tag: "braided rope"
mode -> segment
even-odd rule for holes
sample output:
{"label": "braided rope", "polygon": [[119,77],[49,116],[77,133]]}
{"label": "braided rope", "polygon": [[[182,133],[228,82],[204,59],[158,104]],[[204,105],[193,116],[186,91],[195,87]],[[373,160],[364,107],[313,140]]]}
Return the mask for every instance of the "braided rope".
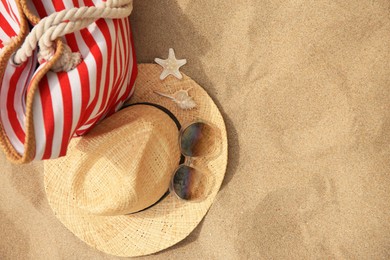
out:
{"label": "braided rope", "polygon": [[[58,38],[70,33],[81,30],[101,18],[110,19],[119,19],[124,18],[130,15],[132,11],[132,0],[108,0],[99,6],[74,8],[54,13],[42,19],[32,30],[26,38],[23,44],[13,57],[13,62],[16,64],[24,63],[33,53],[38,45],[40,50],[38,55],[40,62],[49,60],[55,52],[55,46],[54,41]],[[81,57],[79,53],[71,53],[69,46],[65,47],[63,56],[52,68],[53,71],[67,71],[73,69],[81,61]]]}

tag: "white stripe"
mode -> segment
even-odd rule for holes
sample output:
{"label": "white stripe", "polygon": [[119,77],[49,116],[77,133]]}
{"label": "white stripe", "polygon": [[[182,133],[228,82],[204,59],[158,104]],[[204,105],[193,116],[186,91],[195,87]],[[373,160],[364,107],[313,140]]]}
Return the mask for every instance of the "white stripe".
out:
{"label": "white stripe", "polygon": [[15,70],[13,66],[7,66],[3,77],[2,88],[1,87],[0,98],[1,120],[5,131],[11,143],[14,147],[17,152],[21,154],[24,152],[24,147],[17,136],[12,127],[8,116],[7,103],[8,92],[10,87],[10,79],[15,72]]}
{"label": "white stripe", "polygon": [[[130,83],[132,75],[133,77],[133,72],[134,60],[135,62],[133,55],[133,46],[131,43],[131,31],[129,21],[127,21],[126,25],[125,23],[126,28],[126,32],[127,36],[126,39],[126,43],[128,47],[128,51],[129,59],[126,61],[128,62],[127,65],[129,71],[126,73],[129,74],[129,75],[126,82],[126,86],[128,86]],[[134,91],[134,89],[131,90]]]}
{"label": "white stripe", "polygon": [[82,87],[81,85],[79,71],[76,69],[68,73],[70,81],[70,85],[72,98],[72,121],[71,134],[75,131],[80,119],[81,113],[82,97]]}
{"label": "white stripe", "polygon": [[123,104],[125,104],[128,100],[133,94],[135,90],[135,83],[132,87],[131,92],[130,90],[129,94],[124,101],[121,101],[116,105],[116,109],[115,110],[117,111],[122,108]]}
{"label": "white stripe", "polygon": [[[119,67],[123,68],[120,77],[118,81],[120,85],[116,91],[115,95],[117,95],[117,99],[114,102],[113,106],[115,107],[115,111],[117,111],[118,107],[119,107],[117,103],[122,99],[124,98],[123,96],[127,90],[129,86],[128,86],[132,76],[131,69],[129,72],[129,62],[130,64],[132,58],[128,54],[133,55],[129,52],[130,48],[129,43],[130,45],[129,39],[130,35],[128,33],[127,28],[125,22],[128,19],[123,19],[119,22],[121,22],[123,26],[123,30],[118,31],[119,50],[117,50],[117,54],[123,55],[124,59],[122,65],[120,62],[119,58],[116,59]],[[125,35],[125,37],[122,36]],[[127,44],[127,49],[126,47]],[[124,102],[119,102],[122,103]]]}
{"label": "white stripe", "polygon": [[[103,72],[104,75],[108,74],[110,77],[110,81],[108,91],[108,98],[112,96],[116,94],[121,91],[125,92],[131,77],[131,71],[123,71],[123,74],[126,74],[126,81],[121,80],[117,82],[117,89],[113,90],[113,85],[114,77],[120,77],[120,75],[114,75],[113,70],[114,66],[114,62],[117,62],[117,67],[124,67],[124,64],[120,63],[119,59],[116,59],[115,54],[119,54],[125,56],[124,60],[125,64],[129,63],[127,55],[123,49],[119,49],[117,48],[114,53],[114,48],[116,44],[116,38],[117,33],[114,25],[112,21],[107,24],[109,29],[110,37],[113,47],[111,57],[112,55],[111,63],[109,71]],[[100,108],[103,97],[102,93],[103,93],[104,89],[101,89],[99,96],[99,100],[90,116],[86,122],[93,120],[99,120],[99,118],[104,116],[103,112],[108,108],[108,99],[106,101],[103,107]],[[124,33],[127,34],[127,44],[130,45],[130,41],[128,39],[130,35],[125,31]],[[113,108],[115,108],[117,100],[114,100]],[[104,88],[105,86],[103,78],[101,82]],[[103,54],[107,53],[101,49]],[[125,25],[123,29],[126,29]]]}
{"label": "white stripe", "polygon": [[29,82],[32,75],[33,67],[33,59],[29,59],[25,69],[18,80],[16,87],[14,100],[14,104],[13,105],[16,112],[19,123],[22,128],[24,132],[26,132],[25,125],[25,93],[27,87]]}
{"label": "white stripe", "polygon": [[[123,55],[123,60],[124,64],[120,64],[118,65],[123,68],[122,73],[120,76],[120,83],[123,85],[117,90],[119,91],[119,95],[117,96],[117,100],[115,100],[115,103],[122,98],[127,89],[129,81],[130,81],[131,75],[132,74],[125,70],[128,66],[130,57],[128,57],[129,53],[128,52],[130,48],[128,39],[130,35],[127,34],[126,29],[127,31],[126,26],[123,20],[128,20],[123,18],[121,22],[124,29],[124,31],[120,31],[118,34],[119,46],[119,50],[116,54]],[[127,53],[126,50],[126,44],[127,46]],[[117,59],[118,63],[119,63],[119,59]],[[122,36],[124,35],[125,37]]]}
{"label": "white stripe", "polygon": [[[1,1],[0,2],[0,11],[3,15],[8,23],[16,33],[17,34],[19,33],[20,29],[20,27],[17,21],[12,17],[10,13],[7,12],[5,7]],[[12,10],[16,13],[18,13],[18,12],[17,8],[16,10]]]}
{"label": "white stripe", "polygon": [[[67,72],[70,83],[71,94],[72,102],[72,123],[70,131],[70,136],[75,131],[80,119],[81,112],[82,96],[82,88],[81,84],[79,71],[76,69]],[[79,51],[83,58],[88,54],[89,50],[82,38],[79,31],[75,32],[75,36],[77,44],[78,50],[83,49],[83,51]],[[68,44],[65,37],[64,38],[64,43]],[[82,61],[85,62],[85,60]]]}
{"label": "white stripe", "polygon": [[[86,60],[86,64],[88,69],[90,85],[85,87],[89,87],[90,93],[90,98],[88,104],[89,107],[97,94],[96,92],[97,88],[97,74],[96,76],[97,71],[98,63],[94,56],[93,56],[91,52],[87,57],[91,58],[91,61]],[[95,23],[94,23],[87,28],[93,39],[94,38],[95,38],[95,42],[96,41],[104,41],[104,37],[102,35],[97,39],[96,35],[100,35],[98,34],[100,31],[98,27],[97,27]],[[101,74],[101,82],[98,84],[102,84],[101,83],[105,77],[104,72],[102,76]],[[91,34],[95,34],[95,37],[93,37],[93,35]],[[90,51],[88,48],[88,52]]]}
{"label": "white stripe", "polygon": [[[55,8],[51,1],[45,1],[43,4],[46,14],[49,15],[55,12],[56,12]],[[43,18],[42,16],[41,18]]]}
{"label": "white stripe", "polygon": [[92,1],[96,7],[98,5],[104,2],[101,0],[94,0]]}
{"label": "white stripe", "polygon": [[88,103],[87,108],[91,103],[96,95],[97,75],[96,77],[97,69],[97,62],[95,58],[92,53],[91,53],[89,48],[83,39],[80,32],[76,32],[75,35],[76,40],[78,48],[83,58],[83,62],[84,62],[88,70],[89,86],[82,85],[82,88],[88,88],[90,97]]}
{"label": "white stripe", "polygon": [[[68,76],[71,81],[72,105],[73,111],[72,126],[71,133],[73,133],[79,123],[81,113],[82,95],[82,88],[87,88],[90,92],[90,98],[88,101],[88,106],[96,98],[98,98],[96,105],[86,122],[93,118],[97,119],[92,123],[81,127],[76,131],[81,132],[89,129],[94,125],[101,115],[107,108],[109,99],[115,94],[119,93],[118,98],[113,106],[117,111],[123,103],[120,100],[128,88],[131,77],[133,67],[132,46],[130,40],[130,31],[127,18],[119,21],[123,27],[122,31],[118,25],[118,31],[115,30],[115,26],[113,20],[106,20],[112,46],[112,52],[107,54],[107,43],[101,30],[96,24],[89,26],[88,29],[98,46],[102,55],[102,73],[100,82],[96,82],[97,62],[90,51],[79,32],[75,33],[76,41],[88,70],[88,75],[90,82],[90,86],[83,86],[80,77],[78,70],[73,70],[68,73]],[[60,83],[57,74],[48,71],[47,75],[50,93],[53,104],[54,125],[53,134],[53,141],[51,158],[55,158],[59,156],[61,149],[64,130],[64,106]],[[46,141],[47,137],[42,106],[45,102],[37,91],[33,103],[34,123],[36,142],[36,160],[41,160],[46,149]],[[23,153],[24,148],[22,143],[20,142],[11,126],[8,116],[7,109],[7,100],[9,88],[9,81],[15,71],[13,67],[8,66],[2,84],[3,86],[0,93],[0,98],[1,118],[6,132],[18,152]],[[31,77],[31,73],[24,73],[17,82],[15,100],[11,101],[15,107],[20,124],[24,129],[25,106],[24,91]],[[55,9],[52,3],[45,2],[44,6],[47,13],[53,13]],[[109,76],[109,80],[107,90],[108,95],[105,104],[103,104],[103,95],[106,85],[106,76]],[[7,39],[10,37],[0,27],[0,37]],[[29,66],[35,64],[36,57],[30,60],[25,72],[28,72]],[[122,69],[121,75],[114,75],[114,69],[116,63],[118,70]],[[14,16],[9,13],[10,21],[17,25]],[[64,2],[67,9],[74,6],[69,2]],[[100,84],[100,91],[96,94],[96,85]],[[109,65],[107,63],[109,54],[112,59]],[[123,63],[120,62],[119,55],[123,55]],[[35,8],[32,4],[30,9],[37,13]],[[34,75],[43,68],[43,65],[38,68]],[[129,95],[133,94],[135,87],[133,87]],[[114,90],[114,81],[116,81],[116,87]],[[13,8],[17,5],[12,2]]]}
{"label": "white stripe", "polygon": [[127,84],[130,84],[131,77],[133,73],[133,66],[137,66],[134,62],[135,60],[133,56],[133,47],[134,47],[131,42],[132,33],[131,30],[129,20],[127,24],[126,22],[126,32],[128,36],[126,39],[127,41],[127,45],[129,49],[128,52],[129,58],[128,63],[128,67],[130,76],[128,78]]}
{"label": "white stripe", "polygon": [[26,114],[26,99],[27,91],[29,87],[31,80],[33,77],[34,74],[35,76],[36,71],[34,71],[35,67],[35,62],[32,61],[36,61],[36,57],[37,55],[36,50],[33,54],[32,58],[30,59],[31,63],[31,68],[28,75],[26,84],[25,84],[22,96],[22,101],[23,113]]}
{"label": "white stripe", "polygon": [[[36,152],[34,160],[42,160],[46,146],[46,132],[43,115],[42,105],[42,101],[40,95],[39,90],[37,90],[34,96],[33,102],[33,106],[32,111],[33,109],[34,126],[36,145]],[[32,80],[34,80],[34,77],[42,70],[44,66],[40,65],[32,77]]]}
{"label": "white stripe", "polygon": [[[108,87],[105,83],[106,79],[102,82],[98,102],[94,110],[95,118],[103,116],[104,111],[107,106],[108,102],[113,86],[114,75],[113,74],[115,57],[114,56],[115,34],[115,29],[113,21],[109,19],[105,20],[107,26],[110,37],[111,43],[111,53],[108,53],[107,41],[105,41],[105,49],[101,49],[105,58],[105,65],[102,73],[109,76]],[[103,105],[104,92],[107,88],[107,95],[105,103]],[[108,64],[108,57],[111,57],[110,64]]]}
{"label": "white stripe", "polygon": [[[133,86],[129,86],[133,72],[134,61],[133,56],[133,47],[130,40],[131,34],[131,32],[129,24],[127,24],[126,28],[126,32],[128,35],[128,37],[126,37],[126,43],[128,47],[128,52],[129,58],[127,61],[127,65],[128,70],[127,74],[128,76],[126,79],[125,86],[130,87],[132,87],[131,91],[127,97],[124,97],[126,101],[131,97],[135,89],[135,87]],[[121,96],[120,98],[124,98],[122,96],[124,93]]]}
{"label": "white stripe", "polygon": [[134,82],[133,86],[129,86],[131,87],[132,87],[132,88],[128,96],[126,97],[125,98],[125,102],[127,102],[134,93],[134,92],[136,88],[136,84]]}
{"label": "white stripe", "polygon": [[20,17],[16,17],[16,15],[19,15],[19,12],[15,1],[11,1],[11,2],[7,0],[7,2],[6,0],[8,7],[14,12],[10,12],[9,14],[15,22],[16,21],[19,25],[20,21]]}
{"label": "white stripe", "polygon": [[72,100],[72,121],[71,134],[75,131],[80,119],[81,111],[82,97],[81,82],[78,80],[71,80],[74,79],[79,79],[79,74],[78,70],[74,70],[69,73],[69,77],[71,82],[70,86],[71,90]]}
{"label": "white stripe", "polygon": [[36,149],[35,160],[42,160],[45,151],[46,145],[46,133],[43,115],[42,105],[42,101],[38,91],[35,93],[33,105],[34,125],[35,133],[36,145]]}
{"label": "white stripe", "polygon": [[[80,32],[75,32],[75,36],[78,48],[83,58],[83,62],[84,62],[87,68],[88,72],[89,86],[87,86],[80,81],[80,77],[77,77],[80,90],[76,92],[76,88],[74,93],[80,93],[80,100],[78,117],[73,119],[73,123],[76,122],[76,125],[72,125],[72,134],[76,129],[77,125],[81,124],[80,120],[82,99],[82,88],[87,88],[90,95],[90,100],[89,98],[88,104],[86,108],[92,103],[93,98],[96,94],[96,84],[97,62],[91,52],[89,48],[83,39]],[[75,112],[75,107],[74,110]]]}
{"label": "white stripe", "polygon": [[[128,55],[126,48],[126,35],[128,36],[124,30],[120,30],[117,32],[119,52],[117,49],[116,55],[117,53],[117,58],[116,60],[118,64],[118,66],[121,70],[121,74],[117,76],[119,76],[118,82],[123,82],[124,77],[129,76],[126,72],[126,67],[127,63]],[[127,19],[122,19],[118,22],[122,23],[117,27],[120,29],[120,25],[126,30],[125,24],[122,21]],[[120,64],[120,59],[119,59],[122,54],[122,60],[123,64]]]}
{"label": "white stripe", "polygon": [[73,1],[63,1],[63,6],[64,4],[65,9],[70,9],[75,7],[75,4],[74,6]]}
{"label": "white stripe", "polygon": [[60,84],[56,73],[48,72],[47,75],[48,83],[53,106],[54,122],[53,140],[52,149],[52,153],[50,158],[55,158],[59,157],[61,149],[63,133],[64,131],[64,114],[63,99]]}
{"label": "white stripe", "polygon": [[134,85],[133,85],[131,90],[129,94],[129,96],[132,96],[134,94],[136,86],[135,82]]}
{"label": "white stripe", "polygon": [[[72,105],[73,103],[72,110],[72,125],[70,135],[71,133],[71,137],[76,130],[76,126],[77,128],[80,119],[81,113],[82,96],[81,93],[81,86],[79,81],[75,81],[72,85],[71,83],[72,99]],[[76,73],[73,74],[78,74],[78,71],[76,69]]]}
{"label": "white stripe", "polygon": [[93,123],[86,125],[81,126],[83,127],[78,128],[78,131],[82,131],[86,130],[91,127],[94,123],[93,121]]}
{"label": "white stripe", "polygon": [[[88,29],[92,35],[96,42],[102,54],[102,72],[100,85],[100,89],[99,93],[96,93],[95,85],[91,84],[91,96],[90,103],[94,99],[97,94],[98,96],[98,100],[89,118],[86,122],[99,115],[97,113],[101,114],[100,108],[102,101],[104,90],[106,78],[108,62],[107,63],[108,58],[107,51],[107,44],[103,34],[100,29],[96,24],[92,24],[94,25],[88,27]],[[96,70],[94,71],[90,70],[89,66],[88,65],[89,73],[95,76],[96,78]],[[93,92],[95,92],[93,96],[92,94]]]}
{"label": "white stripe", "polygon": [[101,108],[101,112],[105,111],[108,106],[110,98],[114,93],[113,93],[114,77],[120,76],[118,75],[114,75],[114,63],[117,62],[117,70],[120,65],[118,60],[117,60],[115,56],[116,42],[117,33],[115,29],[115,25],[113,20],[109,19],[110,20],[106,20],[109,30],[110,37],[111,41],[111,51],[110,55],[111,59],[109,68],[108,69],[109,78],[109,82],[107,94],[108,95],[105,102],[104,106]]}
{"label": "white stripe", "polygon": [[10,37],[13,37],[5,33],[5,31],[3,30],[4,29],[0,27],[0,39],[2,42],[6,42],[9,41]]}
{"label": "white stripe", "polygon": [[115,111],[117,111],[123,106],[124,102],[120,102],[116,104]]}

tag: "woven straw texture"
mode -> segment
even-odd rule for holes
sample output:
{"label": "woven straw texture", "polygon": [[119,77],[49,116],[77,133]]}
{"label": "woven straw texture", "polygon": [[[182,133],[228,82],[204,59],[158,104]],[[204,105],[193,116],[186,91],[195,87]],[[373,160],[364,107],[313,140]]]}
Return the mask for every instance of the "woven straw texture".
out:
{"label": "woven straw texture", "polygon": [[122,215],[139,211],[151,205],[160,199],[165,193],[170,181],[170,176],[177,166],[180,156],[180,151],[177,144],[178,136],[178,131],[175,124],[168,115],[157,108],[145,105],[137,105],[125,109],[112,116],[109,120],[105,120],[85,137],[80,139],[74,147],[66,160],[72,162],[70,169],[68,164],[63,169],[57,167],[56,171],[67,172],[72,176],[71,192],[79,207],[94,215]]}
{"label": "woven straw texture", "polygon": [[[140,256],[155,253],[171,246],[188,236],[206,214],[217,194],[225,174],[227,163],[227,140],[226,131],[223,119],[217,107],[205,91],[185,74],[182,80],[169,77],[161,82],[159,76],[162,70],[160,66],[152,64],[141,64],[139,68],[139,73],[136,85],[136,90],[130,103],[148,102],[162,105],[171,111],[179,120],[182,125],[186,125],[193,121],[201,119],[211,123],[220,129],[221,139],[220,152],[217,156],[211,157],[197,158],[194,163],[196,167],[206,169],[212,176],[213,183],[211,192],[206,199],[199,202],[191,202],[180,200],[174,195],[170,194],[154,206],[141,212],[128,215],[106,216],[91,215],[80,209],[74,197],[74,181],[71,170],[77,159],[73,155],[81,138],[72,140],[67,157],[46,162],[44,167],[45,187],[49,202],[55,214],[66,227],[82,240],[93,247],[109,254],[120,256]],[[167,93],[173,93],[181,89],[186,89],[193,87],[189,92],[197,104],[196,108],[190,111],[181,110],[172,100],[157,95],[152,91],[159,91]],[[109,122],[115,115],[105,121]],[[110,142],[118,141],[114,139]]]}

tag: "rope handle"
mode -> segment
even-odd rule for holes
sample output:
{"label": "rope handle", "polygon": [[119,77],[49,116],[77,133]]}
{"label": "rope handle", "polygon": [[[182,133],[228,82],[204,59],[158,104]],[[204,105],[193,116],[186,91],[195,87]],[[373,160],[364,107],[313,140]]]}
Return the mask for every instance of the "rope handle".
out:
{"label": "rope handle", "polygon": [[[42,63],[51,59],[55,52],[55,40],[63,36],[80,30],[90,25],[100,18],[111,19],[119,19],[127,17],[132,13],[132,0],[108,0],[97,6],[73,8],[54,13],[40,20],[34,27],[25,40],[23,44],[13,57],[12,61],[16,64],[21,64],[27,61],[28,58],[32,56],[35,49],[39,46],[38,61]],[[55,72],[73,70],[81,61],[81,55],[78,53],[72,53],[70,47],[65,44],[63,55],[54,66],[50,69]]]}
{"label": "rope handle", "polygon": [[[51,14],[47,17],[41,19],[33,14],[29,9],[27,4],[27,0],[15,0],[20,17],[20,32],[4,47],[0,53],[0,79],[2,80],[9,60],[16,64],[21,64],[31,57],[35,49],[39,46],[38,58],[39,62],[47,61],[47,64],[34,76],[34,81],[30,82],[30,89],[26,95],[25,141],[23,155],[18,153],[11,143],[6,133],[1,121],[0,122],[0,144],[8,160],[14,163],[20,164],[30,162],[34,159],[36,146],[33,113],[33,103],[35,94],[39,87],[39,83],[49,70],[58,71],[68,71],[74,68],[81,60],[81,55],[78,53],[72,53],[70,47],[61,41],[60,37],[82,29],[93,23],[100,18],[113,19],[117,19],[124,18],[130,15],[132,11],[132,0],[107,0],[100,5],[95,7],[86,7],[74,8]],[[28,35],[29,27],[27,20],[36,25]]]}

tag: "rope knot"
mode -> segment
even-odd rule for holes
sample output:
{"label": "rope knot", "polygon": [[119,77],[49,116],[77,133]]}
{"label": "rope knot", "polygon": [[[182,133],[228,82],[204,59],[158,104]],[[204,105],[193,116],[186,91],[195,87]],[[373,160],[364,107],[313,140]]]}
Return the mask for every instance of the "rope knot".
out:
{"label": "rope knot", "polygon": [[[77,67],[77,65],[81,63],[82,59],[81,54],[78,52],[72,52],[71,48],[66,44],[63,44],[63,51],[59,59],[50,69],[54,72],[58,72],[65,71],[67,72]],[[53,57],[55,53],[55,49],[53,48],[47,48],[49,49],[44,49],[39,51],[38,56],[38,60],[39,64],[43,64],[43,63],[48,61]]]}

